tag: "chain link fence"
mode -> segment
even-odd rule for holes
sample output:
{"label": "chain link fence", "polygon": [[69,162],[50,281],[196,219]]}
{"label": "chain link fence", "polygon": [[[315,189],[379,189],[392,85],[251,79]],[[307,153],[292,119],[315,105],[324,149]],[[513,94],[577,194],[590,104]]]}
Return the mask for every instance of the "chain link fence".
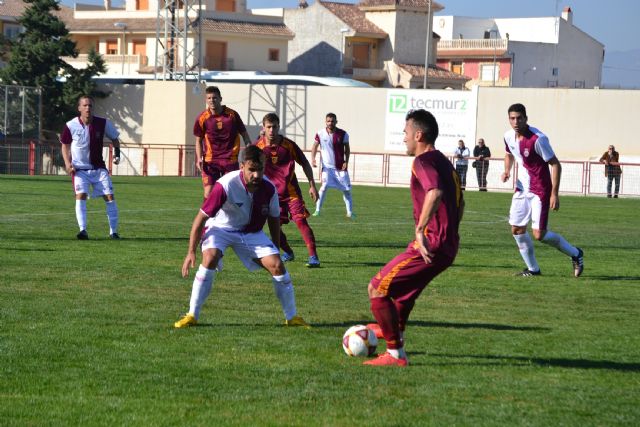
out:
{"label": "chain link fence", "polygon": [[[6,147],[11,145],[27,147],[29,143],[39,140],[40,126],[41,95],[39,88],[22,86],[6,85],[8,86],[0,86],[0,143]],[[0,153],[0,173],[28,173],[29,151],[17,149],[13,152],[4,148]],[[13,166],[13,171],[6,168]]]}

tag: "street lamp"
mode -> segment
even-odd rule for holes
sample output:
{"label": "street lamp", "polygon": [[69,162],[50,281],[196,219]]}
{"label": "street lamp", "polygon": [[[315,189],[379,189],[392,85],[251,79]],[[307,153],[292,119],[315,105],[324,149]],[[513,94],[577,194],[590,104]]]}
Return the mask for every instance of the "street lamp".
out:
{"label": "street lamp", "polygon": [[343,74],[344,66],[344,61],[345,39],[345,34],[351,30],[348,28],[341,28],[340,31],[341,40],[340,59],[340,67],[339,74],[340,78]]}
{"label": "street lamp", "polygon": [[537,69],[537,67],[536,66],[532,66],[532,67],[528,69],[523,72],[523,84],[527,83],[526,82],[526,74],[531,71],[536,71]]}
{"label": "street lamp", "polygon": [[122,30],[122,36],[123,40],[122,45],[122,67],[121,74],[124,75],[125,54],[126,44],[126,35],[125,31],[127,27],[126,23],[120,22],[115,22],[113,26]]}
{"label": "street lamp", "polygon": [[425,59],[425,72],[423,82],[423,89],[427,89],[427,84],[428,64],[430,47],[431,31],[431,20],[432,22],[431,13],[431,0],[427,0],[427,29],[426,36]]}
{"label": "street lamp", "polygon": [[[494,44],[493,61],[493,69],[492,73],[493,77],[493,81],[492,86],[496,86],[496,53],[497,45],[495,40],[493,43]],[[495,39],[497,39],[499,34],[498,35],[498,30],[495,28],[494,28],[486,30],[489,34],[489,38],[491,41],[491,34],[494,33],[495,35]]]}

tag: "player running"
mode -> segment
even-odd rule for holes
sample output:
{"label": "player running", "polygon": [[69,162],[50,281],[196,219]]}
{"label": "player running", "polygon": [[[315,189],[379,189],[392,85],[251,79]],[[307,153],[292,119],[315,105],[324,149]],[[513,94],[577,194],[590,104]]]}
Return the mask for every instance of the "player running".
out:
{"label": "player running", "polygon": [[548,223],[549,209],[557,210],[560,208],[559,191],[561,176],[561,165],[554,153],[547,136],[527,123],[528,119],[524,104],[517,103],[510,106],[508,110],[508,118],[512,129],[505,132],[504,137],[506,152],[504,164],[504,172],[501,177],[502,182],[507,182],[515,159],[519,167],[515,193],[512,198],[509,221],[521,255],[527,267],[516,275],[526,277],[541,275],[541,270],[535,257],[533,242],[527,232],[527,225],[531,220],[533,236],[537,240],[554,247],[571,258],[574,276],[578,277],[582,274],[584,266],[582,250],[569,244],[562,236],[547,229]]}
{"label": "player running", "polygon": [[[307,247],[309,258],[306,266],[312,268],[320,266],[320,261],[317,253],[315,237],[307,219],[310,215],[305,206],[300,187],[295,174],[295,164],[298,163],[301,167],[310,184],[309,194],[314,202],[319,198],[311,166],[300,148],[292,141],[279,134],[279,117],[274,113],[269,113],[263,117],[263,129],[264,133],[255,144],[263,151],[267,159],[265,170],[265,174],[275,185],[278,191],[280,206],[280,218],[281,224],[287,224],[291,218],[298,228]],[[295,257],[294,253],[287,240],[286,235],[280,228],[280,244],[283,250],[282,261],[292,261]]]}

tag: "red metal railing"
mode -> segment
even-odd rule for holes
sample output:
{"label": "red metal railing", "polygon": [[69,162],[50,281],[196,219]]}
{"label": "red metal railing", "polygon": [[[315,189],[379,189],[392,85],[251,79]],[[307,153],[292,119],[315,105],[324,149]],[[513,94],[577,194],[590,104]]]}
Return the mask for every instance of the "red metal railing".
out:
{"label": "red metal railing", "polygon": [[[105,147],[104,154],[109,172],[116,176],[179,176],[198,177],[193,147],[156,145],[129,145],[123,144],[121,148],[121,162],[117,165],[113,164],[113,150],[111,146]],[[42,144],[32,141],[27,144],[14,143],[0,144],[0,174],[57,175],[66,174],[59,144]],[[352,183],[358,185],[393,186],[408,186],[410,178],[412,158],[401,154],[382,153],[352,152],[350,157],[349,170]],[[604,174],[604,165],[599,162],[563,160],[561,165],[563,170],[560,190],[563,194],[602,195],[606,194],[607,179]],[[640,163],[621,163],[622,173],[619,194],[625,196],[640,196]],[[502,183],[500,177],[503,171],[503,158],[490,159],[487,177],[488,191],[514,191],[518,171],[512,172],[512,178],[506,183]],[[475,169],[468,167],[466,190],[478,189]],[[306,180],[302,169],[297,167],[298,178],[302,181]],[[320,168],[315,168],[314,173],[319,183],[321,174]],[[304,152],[309,158],[311,152]]]}

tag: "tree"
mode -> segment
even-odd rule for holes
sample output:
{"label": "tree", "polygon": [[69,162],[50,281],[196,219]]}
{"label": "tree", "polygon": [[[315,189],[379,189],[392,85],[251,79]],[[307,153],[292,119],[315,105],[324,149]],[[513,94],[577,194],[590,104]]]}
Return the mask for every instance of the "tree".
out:
{"label": "tree", "polygon": [[[99,55],[94,52],[90,57],[89,66],[84,70],[76,70],[61,58],[65,56],[77,57],[76,43],[71,39],[64,23],[51,12],[60,10],[57,0],[23,0],[29,5],[17,22],[26,30],[9,43],[9,59],[6,67],[0,71],[0,78],[4,84],[11,84],[41,87],[42,109],[41,121],[44,129],[59,129],[69,116],[77,114],[76,99],[69,99],[81,89],[87,94],[100,96],[105,94],[96,93],[96,87],[90,76],[105,71],[104,63]],[[59,80],[64,75],[68,81],[64,84]]]}

